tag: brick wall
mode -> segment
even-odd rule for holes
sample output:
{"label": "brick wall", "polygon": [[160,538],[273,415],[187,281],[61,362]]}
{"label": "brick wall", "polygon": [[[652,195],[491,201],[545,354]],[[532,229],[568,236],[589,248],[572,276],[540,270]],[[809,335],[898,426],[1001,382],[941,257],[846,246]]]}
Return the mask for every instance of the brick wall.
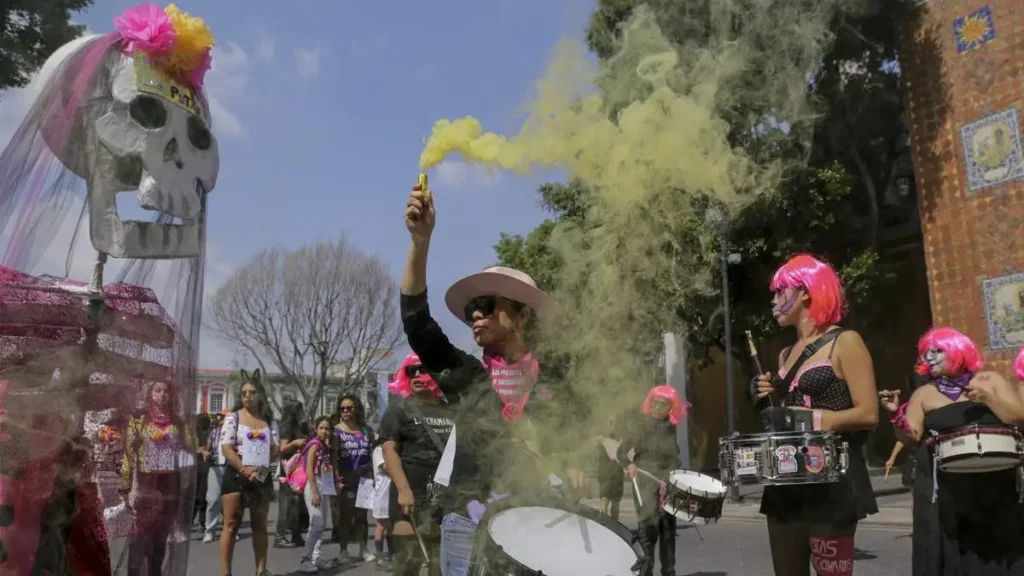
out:
{"label": "brick wall", "polygon": [[921,3],[903,32],[901,58],[909,117],[933,322],[961,329],[984,349],[988,367],[1010,376],[1009,364],[1024,341],[1024,159],[1020,136],[1024,110],[1024,0],[931,0]]}

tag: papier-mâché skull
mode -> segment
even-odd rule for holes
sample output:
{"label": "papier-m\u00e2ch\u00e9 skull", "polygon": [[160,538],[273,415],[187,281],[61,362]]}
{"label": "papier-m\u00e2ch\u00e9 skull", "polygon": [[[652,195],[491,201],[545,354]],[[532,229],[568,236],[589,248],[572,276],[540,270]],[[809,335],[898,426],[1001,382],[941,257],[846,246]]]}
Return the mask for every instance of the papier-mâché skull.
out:
{"label": "papier-m\u00e2ch\u00e9 skull", "polygon": [[[196,256],[200,253],[201,229],[205,222],[202,196],[214,189],[219,169],[218,146],[198,97],[192,88],[171,79],[152,66],[142,57],[126,56],[115,47],[106,56],[109,77],[100,79],[91,98],[110,100],[108,106],[88,107],[72,141],[65,145],[48,142],[63,164],[87,181],[91,240],[96,250],[117,258],[179,258]],[[116,194],[137,190],[140,207],[166,215],[159,223],[122,219],[117,210]],[[100,36],[76,39],[56,52],[44,66],[40,76],[44,76],[84,53]]]}
{"label": "papier-m\u00e2ch\u00e9 skull", "polygon": [[[214,188],[219,168],[218,143],[209,130],[198,99],[193,91],[171,81],[146,65],[144,59],[122,55],[113,70],[112,92],[114,99],[112,110],[96,121],[96,132],[101,145],[113,156],[111,166],[115,170],[97,170],[89,187],[91,238],[96,249],[117,257],[156,258],[176,258],[199,255],[203,204],[200,196]],[[115,197],[119,191],[137,188],[140,207],[181,219],[181,224],[122,221],[117,212]]]}

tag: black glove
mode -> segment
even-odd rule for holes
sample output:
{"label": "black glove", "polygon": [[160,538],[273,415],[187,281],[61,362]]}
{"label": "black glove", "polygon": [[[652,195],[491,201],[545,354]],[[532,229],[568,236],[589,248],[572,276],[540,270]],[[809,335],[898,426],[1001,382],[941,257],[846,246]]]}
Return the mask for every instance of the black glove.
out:
{"label": "black glove", "polygon": [[753,402],[756,410],[762,410],[772,406],[777,406],[781,405],[781,398],[778,389],[782,381],[776,374],[771,374],[771,383],[775,390],[767,396],[758,399],[758,389],[759,377],[752,378],[749,384],[749,391],[752,403]]}

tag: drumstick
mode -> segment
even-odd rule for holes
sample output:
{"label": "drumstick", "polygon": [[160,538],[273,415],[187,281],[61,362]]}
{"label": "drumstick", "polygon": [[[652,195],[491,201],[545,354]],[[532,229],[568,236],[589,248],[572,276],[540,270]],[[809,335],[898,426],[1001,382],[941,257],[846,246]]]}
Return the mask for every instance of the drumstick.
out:
{"label": "drumstick", "polygon": [[634,490],[636,496],[638,501],[638,505],[641,509],[643,506],[643,500],[635,476],[632,479],[632,483]]}
{"label": "drumstick", "polygon": [[[756,346],[750,330],[745,331],[750,354],[754,363],[758,376],[766,373],[760,363]],[[774,406],[774,402],[770,393],[767,398],[770,406]]]}
{"label": "drumstick", "polygon": [[429,564],[430,560],[429,555],[425,546],[424,540],[422,538],[415,522],[410,522],[422,553],[426,562]]}

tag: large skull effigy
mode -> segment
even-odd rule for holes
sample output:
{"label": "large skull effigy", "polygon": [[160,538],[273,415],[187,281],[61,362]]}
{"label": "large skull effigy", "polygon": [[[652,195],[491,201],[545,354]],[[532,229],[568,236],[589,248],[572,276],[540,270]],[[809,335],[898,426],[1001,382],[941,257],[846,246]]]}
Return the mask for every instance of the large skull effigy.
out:
{"label": "large skull effigy", "polygon": [[[174,394],[175,421],[183,439],[193,422],[184,409],[194,397],[205,253],[206,197],[216,183],[220,158],[201,81],[209,65],[213,39],[203,22],[176,9],[148,4],[129,9],[115,20],[116,33],[77,39],[51,55],[33,84],[40,96],[0,157],[0,411],[0,576],[30,574],[104,574],[118,570],[110,552],[141,536],[124,485],[125,423],[149,401],[149,386],[159,382]],[[167,477],[174,506],[160,506],[170,517],[158,519],[167,526],[190,526],[195,473],[192,447],[181,441]],[[184,574],[188,550],[170,535],[171,544],[156,570],[168,574]],[[136,192],[138,203],[128,215],[118,210],[117,195]],[[78,237],[87,228],[92,250],[83,250]]]}

